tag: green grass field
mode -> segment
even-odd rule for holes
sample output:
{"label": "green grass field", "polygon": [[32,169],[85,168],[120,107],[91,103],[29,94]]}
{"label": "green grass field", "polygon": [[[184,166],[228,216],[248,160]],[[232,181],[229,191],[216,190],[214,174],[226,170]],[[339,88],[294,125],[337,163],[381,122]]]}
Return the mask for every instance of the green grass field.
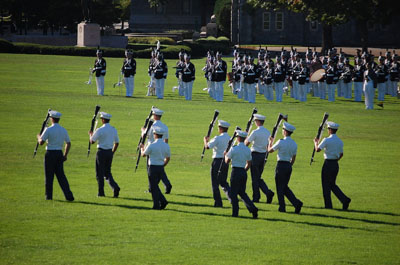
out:
{"label": "green grass field", "polygon": [[[309,97],[307,103],[301,103],[284,95],[284,103],[268,102],[258,94],[256,104],[249,104],[235,98],[225,86],[224,103],[213,102],[202,89],[206,86],[201,70],[205,60],[195,60],[197,75],[193,91],[193,101],[187,102],[170,89],[176,84],[172,60],[167,60],[170,70],[163,100],[145,96],[148,79],[147,72],[148,60],[137,59],[138,69],[135,82],[134,98],[120,97],[118,88],[111,88],[117,79],[122,59],[108,59],[105,97],[96,96],[94,84],[89,86],[84,83],[88,78],[88,68],[92,66],[94,58],[11,54],[0,54],[0,111],[2,119],[0,130],[0,264],[399,264],[400,242],[400,100],[387,96],[384,109],[364,110],[364,104],[340,98],[334,103]],[[289,121],[298,128],[292,136],[298,145],[298,152],[289,186],[304,205],[300,215],[293,214],[293,206],[287,206],[288,213],[279,213],[276,196],[272,205],[259,202],[259,219],[254,221],[240,201],[240,218],[232,218],[230,204],[224,197],[224,209],[213,208],[210,178],[211,151],[207,150],[205,158],[201,163],[202,141],[215,109],[220,110],[220,118],[244,128],[254,106],[267,117],[265,126],[271,131],[279,112],[289,114]],[[164,110],[163,120],[170,129],[171,162],[165,169],[173,185],[172,194],[166,195],[169,205],[165,211],[153,211],[150,193],[145,193],[148,183],[143,159],[135,174],[136,146],[144,120],[152,104]],[[63,166],[76,200],[72,203],[65,202],[61,189],[55,180],[53,201],[45,201],[43,159],[45,148],[41,146],[36,157],[32,158],[37,136],[48,107],[63,112],[60,124],[68,130],[72,144],[68,160]],[[342,211],[340,202],[333,196],[334,210],[324,210],[320,174],[323,161],[323,153],[317,153],[315,164],[309,165],[315,135],[324,112],[330,112],[330,119],[341,125],[338,135],[344,142],[344,152],[337,183],[352,200],[349,211]],[[88,130],[96,103],[114,116],[110,123],[118,129],[121,144],[113,160],[113,174],[121,189],[120,198],[112,199],[112,190],[106,185],[106,198],[97,198],[97,185],[95,177],[95,145],[87,159]],[[264,180],[275,191],[274,174],[276,157],[276,152],[270,156],[263,175]],[[251,180],[249,175],[247,192],[251,196]]]}

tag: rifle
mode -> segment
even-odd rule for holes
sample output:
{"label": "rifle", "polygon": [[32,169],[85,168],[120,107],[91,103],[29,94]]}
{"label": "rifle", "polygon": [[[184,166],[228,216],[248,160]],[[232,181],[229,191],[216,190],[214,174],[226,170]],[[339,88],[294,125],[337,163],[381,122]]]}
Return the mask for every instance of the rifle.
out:
{"label": "rifle", "polygon": [[[284,115],[281,113],[279,113],[278,118],[274,127],[273,128],[272,133],[271,135],[273,139],[275,139],[278,127],[279,127],[281,122],[282,122],[282,120],[288,121],[288,115]],[[263,168],[264,168],[268,158],[269,153],[267,150],[265,160],[264,159],[264,164]]]}
{"label": "rifle", "polygon": [[[50,116],[50,113],[51,109],[48,109],[48,110],[45,120],[43,121],[41,129],[39,134],[42,135],[43,132],[47,124],[48,120]],[[37,152],[38,147],[39,145],[39,141],[38,143],[37,141],[36,146],[34,150],[33,158],[34,158]]]}
{"label": "rifle", "polygon": [[[156,106],[152,106],[151,110],[147,118],[146,119],[143,127],[146,128],[147,128],[147,127],[152,115],[153,115],[153,110],[155,107]],[[142,134],[141,136],[138,143],[136,153],[138,153],[140,149],[140,145],[142,141],[142,137],[143,139]]]}
{"label": "rifle", "polygon": [[[323,127],[325,124],[329,116],[329,114],[325,112],[323,118],[322,122],[319,127],[318,130],[317,135],[317,139],[320,139],[322,133]],[[314,146],[312,156],[311,158],[310,165],[312,164],[314,158],[315,152],[315,148]]]}
{"label": "rifle", "polygon": [[[94,114],[91,122],[91,126],[90,130],[92,133],[94,129],[97,116],[98,113],[100,109],[100,106],[98,105],[96,105]],[[88,151],[87,156],[88,158],[90,153],[91,147],[91,143],[89,138]]]}
{"label": "rifle", "polygon": [[[209,126],[208,132],[207,133],[207,137],[210,137],[211,134],[216,120],[219,114],[219,111],[217,110],[216,109],[212,120]],[[201,162],[203,158],[205,153],[206,148],[207,147],[203,146],[203,150],[201,156]]]}
{"label": "rifle", "polygon": [[[241,130],[242,129],[238,126],[236,126],[234,133],[228,143],[228,145],[225,151],[226,153],[229,152],[229,151],[232,146],[234,141],[237,136],[237,130]],[[222,166],[224,162],[225,156],[221,162],[218,172],[218,178],[221,172]]]}
{"label": "rifle", "polygon": [[[152,127],[153,123],[153,122],[154,121],[150,120],[147,125],[147,127],[145,133],[143,137],[141,137],[141,140],[140,144],[144,144],[145,141],[151,127]],[[140,161],[141,154],[141,150],[139,150],[139,152],[136,164],[135,171],[135,173],[137,169]]]}
{"label": "rifle", "polygon": [[252,125],[254,117],[254,113],[255,115],[258,111],[257,108],[254,108],[252,112],[252,114],[247,124],[246,128],[246,132],[248,133]]}

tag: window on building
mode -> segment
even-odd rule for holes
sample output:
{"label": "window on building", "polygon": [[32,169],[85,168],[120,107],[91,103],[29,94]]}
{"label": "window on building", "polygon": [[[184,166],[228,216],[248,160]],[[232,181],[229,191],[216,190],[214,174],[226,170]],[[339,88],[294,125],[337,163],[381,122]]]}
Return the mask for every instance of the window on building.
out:
{"label": "window on building", "polygon": [[191,13],[191,1],[189,0],[183,0],[182,3],[182,14],[185,15],[190,15]]}
{"label": "window on building", "polygon": [[284,29],[284,14],[282,12],[278,12],[276,13],[275,26],[276,30],[280,30],[279,31]]}
{"label": "window on building", "polygon": [[372,21],[368,21],[367,23],[367,27],[368,31],[374,31],[375,29],[375,25]]}
{"label": "window on building", "polygon": [[264,12],[263,15],[263,29],[266,30],[270,30],[270,25],[271,13],[269,12]]}
{"label": "window on building", "polygon": [[310,28],[310,30],[313,31],[317,31],[318,29],[318,25],[317,21],[311,21],[309,22]]}
{"label": "window on building", "polygon": [[165,5],[160,4],[156,6],[155,9],[155,13],[158,14],[165,14]]}

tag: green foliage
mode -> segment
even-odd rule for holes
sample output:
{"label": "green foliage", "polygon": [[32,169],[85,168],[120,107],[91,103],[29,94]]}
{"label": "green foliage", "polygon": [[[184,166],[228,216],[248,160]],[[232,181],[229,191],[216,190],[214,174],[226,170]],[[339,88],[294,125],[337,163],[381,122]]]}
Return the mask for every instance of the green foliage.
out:
{"label": "green foliage", "polygon": [[10,42],[6,40],[0,38],[0,52],[5,53],[9,53],[14,52],[15,48],[15,46]]}
{"label": "green foliage", "polygon": [[[162,101],[146,95],[149,78],[147,73],[148,59],[137,59],[134,98],[124,98],[124,88],[112,87],[117,81],[123,58],[108,58],[104,97],[96,96],[96,84],[86,85],[89,67],[93,66],[94,58],[65,56],[6,54],[0,56],[0,84],[2,123],[0,138],[0,170],[1,174],[0,197],[0,242],[1,264],[239,264],[308,264],[312,265],[359,264],[397,264],[400,251],[400,200],[399,125],[400,109],[399,99],[385,96],[385,109],[364,110],[364,104],[341,98],[334,103],[309,96],[307,102],[301,103],[284,94],[282,102],[266,101],[263,95],[257,95],[255,105],[236,99],[225,82],[224,102],[215,102],[202,90],[206,85],[202,70],[205,59],[192,60],[196,67],[196,78],[193,88],[193,101],[186,101],[170,89],[178,83],[172,68],[177,60],[168,60],[169,72],[165,85],[165,97]],[[292,214],[293,208],[287,200],[287,213],[279,213],[276,195],[272,204],[265,204],[265,195],[256,206],[260,209],[258,220],[253,220],[241,200],[239,218],[231,218],[231,205],[222,192],[224,208],[214,208],[211,190],[210,171],[212,151],[207,149],[204,160],[200,162],[203,140],[215,109],[220,111],[220,118],[232,123],[228,133],[232,135],[234,125],[245,126],[254,106],[259,113],[267,116],[264,126],[271,131],[279,112],[288,114],[290,123],[297,127],[292,137],[298,145],[297,155],[289,184],[290,188],[304,204],[301,215]],[[165,111],[162,120],[169,128],[172,158],[165,170],[173,185],[172,193],[165,195],[170,204],[162,211],[152,211],[151,193],[147,193],[148,181],[144,158],[135,174],[136,147],[144,120],[153,104]],[[40,145],[36,159],[31,159],[37,135],[48,108],[60,111],[63,115],[60,122],[68,131],[72,144],[64,169],[76,200],[72,203],[66,202],[55,178],[53,201],[45,201],[43,162],[45,147]],[[341,203],[332,195],[334,210],[324,210],[321,186],[322,153],[317,153],[313,165],[309,165],[314,138],[324,112],[328,112],[331,120],[341,124],[337,135],[344,141],[344,156],[341,160],[337,184],[353,200],[348,211],[340,211]],[[113,116],[110,124],[118,130],[120,145],[113,158],[112,174],[121,188],[120,199],[112,198],[112,189],[105,185],[106,198],[97,198],[97,184],[95,176],[95,160],[96,146],[92,145],[92,153],[87,157],[88,132],[95,105]],[[274,174],[276,162],[276,152],[269,156],[262,178],[275,191]],[[251,197],[251,177],[248,171],[247,194]],[[211,137],[218,134],[215,127]]]}
{"label": "green foliage", "polygon": [[164,5],[168,4],[168,1],[170,0],[148,0],[150,7],[155,7],[160,5]]}
{"label": "green foliage", "polygon": [[151,44],[156,44],[158,40],[159,42],[160,40],[160,44],[174,45],[177,42],[173,39],[168,37],[129,37],[128,39],[128,43],[132,43]]}
{"label": "green foliage", "polygon": [[231,0],[217,0],[214,7],[214,13],[216,16],[217,24],[221,35],[229,37],[230,35],[230,29],[231,13]]}

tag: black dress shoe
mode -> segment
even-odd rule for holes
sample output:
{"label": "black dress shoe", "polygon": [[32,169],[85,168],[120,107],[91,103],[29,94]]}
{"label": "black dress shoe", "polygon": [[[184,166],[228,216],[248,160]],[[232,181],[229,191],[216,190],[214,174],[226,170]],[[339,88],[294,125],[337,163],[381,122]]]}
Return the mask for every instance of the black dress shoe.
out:
{"label": "black dress shoe", "polygon": [[281,212],[286,212],[286,210],[281,208],[279,208],[278,211]]}
{"label": "black dress shoe", "polygon": [[214,203],[214,207],[218,208],[222,208],[223,206],[223,204],[221,203]]}
{"label": "black dress shoe", "polygon": [[298,214],[299,214],[303,205],[303,204],[301,201],[295,208],[295,213]]}
{"label": "black dress shoe", "polygon": [[350,199],[345,203],[343,203],[343,207],[342,208],[343,210],[347,210],[351,201],[351,199]]}
{"label": "black dress shoe", "polygon": [[163,209],[165,209],[168,204],[168,202],[164,202],[166,203],[162,203],[160,206],[161,211]]}
{"label": "black dress shoe", "polygon": [[267,197],[267,201],[266,202],[267,204],[271,204],[274,196],[274,192],[273,191],[269,191],[271,192],[268,192]]}
{"label": "black dress shoe", "polygon": [[116,188],[115,190],[114,188],[114,196],[112,197],[117,198],[118,198],[120,190],[120,188]]}
{"label": "black dress shoe", "polygon": [[254,203],[259,203],[259,199],[255,200],[254,198],[252,201]]}
{"label": "black dress shoe", "polygon": [[172,185],[171,185],[167,187],[165,192],[166,194],[170,194],[172,187]]}
{"label": "black dress shoe", "polygon": [[105,194],[103,193],[98,193],[98,195],[96,196],[101,197],[105,197]]}
{"label": "black dress shoe", "polygon": [[253,219],[257,219],[258,217],[258,210],[256,210],[256,211],[252,213]]}
{"label": "black dress shoe", "polygon": [[71,202],[74,201],[74,197],[68,197],[70,198],[66,198],[66,200]]}

